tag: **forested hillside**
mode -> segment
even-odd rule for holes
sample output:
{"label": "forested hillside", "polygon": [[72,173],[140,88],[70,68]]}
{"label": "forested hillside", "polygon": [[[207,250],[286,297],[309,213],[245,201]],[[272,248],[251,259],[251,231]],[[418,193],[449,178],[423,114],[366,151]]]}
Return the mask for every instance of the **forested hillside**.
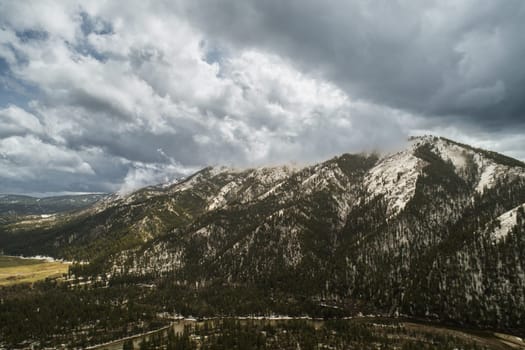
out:
{"label": "forested hillside", "polygon": [[[525,165],[520,161],[441,138],[427,136],[412,139],[405,150],[385,156],[374,154],[342,155],[318,164],[300,168],[288,166],[250,169],[207,168],[177,183],[144,188],[128,196],[111,196],[89,208],[53,222],[35,226],[30,221],[3,225],[0,240],[5,252],[16,254],[46,254],[78,261],[70,270],[71,279],[91,286],[90,299],[95,293],[108,294],[109,299],[116,298],[115,290],[136,295],[119,301],[125,303],[137,297],[141,304],[129,304],[133,312],[142,313],[155,325],[154,311],[204,316],[282,313],[286,314],[334,317],[363,313],[402,314],[464,325],[525,332]],[[110,286],[108,291],[97,289]]]}

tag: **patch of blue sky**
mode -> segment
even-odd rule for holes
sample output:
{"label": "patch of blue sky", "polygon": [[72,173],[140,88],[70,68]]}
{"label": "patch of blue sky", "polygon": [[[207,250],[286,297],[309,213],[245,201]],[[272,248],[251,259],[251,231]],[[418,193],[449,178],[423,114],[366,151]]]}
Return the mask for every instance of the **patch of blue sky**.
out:
{"label": "patch of blue sky", "polygon": [[82,20],[81,26],[80,27],[83,35],[82,39],[77,41],[71,48],[76,52],[84,56],[93,58],[99,61],[104,62],[109,58],[102,53],[98,51],[91,45],[87,39],[87,36],[91,34],[102,35],[109,35],[114,33],[112,24],[102,19],[97,17],[93,17],[83,11],[80,15]]}
{"label": "patch of blue sky", "polygon": [[223,54],[221,50],[217,48],[213,47],[207,50],[204,57],[204,60],[208,63],[213,64],[211,63],[216,63],[221,64],[223,58]]}
{"label": "patch of blue sky", "polygon": [[82,20],[81,27],[82,32],[86,36],[92,33],[99,35],[106,35],[114,33],[112,24],[109,22],[102,19],[98,17],[93,17],[83,11],[80,15]]}
{"label": "patch of blue sky", "polygon": [[86,40],[83,40],[78,42],[74,45],[72,45],[71,49],[83,56],[90,57],[95,59],[98,61],[103,62],[107,61],[108,58],[109,57],[98,51]]}
{"label": "patch of blue sky", "polygon": [[226,51],[220,48],[205,41],[201,41],[200,46],[204,49],[204,53],[203,60],[210,64],[218,64],[219,68],[218,76],[221,77],[221,69],[220,69],[227,54]]}
{"label": "patch of blue sky", "polygon": [[30,29],[29,29],[22,31],[18,31],[15,33],[18,38],[23,42],[27,42],[36,40],[39,41],[47,40],[49,36],[49,34],[45,31]]}
{"label": "patch of blue sky", "polygon": [[13,77],[12,73],[8,64],[4,59],[0,57],[0,108],[4,108],[10,105],[16,105],[24,108],[28,106],[29,101],[33,100],[38,94],[38,88],[32,85],[30,85]]}

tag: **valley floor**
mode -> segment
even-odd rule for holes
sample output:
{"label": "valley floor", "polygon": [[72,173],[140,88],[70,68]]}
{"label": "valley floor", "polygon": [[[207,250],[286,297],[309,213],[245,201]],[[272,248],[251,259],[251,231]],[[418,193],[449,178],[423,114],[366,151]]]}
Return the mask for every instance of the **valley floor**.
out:
{"label": "valley floor", "polygon": [[4,256],[0,255],[0,286],[5,286],[23,283],[31,283],[48,278],[59,277],[66,273],[67,273],[69,264],[58,261],[50,261],[43,259],[24,258],[11,256]]}

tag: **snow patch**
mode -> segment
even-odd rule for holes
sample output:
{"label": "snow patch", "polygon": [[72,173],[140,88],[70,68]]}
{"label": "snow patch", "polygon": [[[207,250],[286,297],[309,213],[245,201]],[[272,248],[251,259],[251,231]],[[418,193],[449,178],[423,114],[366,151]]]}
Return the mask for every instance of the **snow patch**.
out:
{"label": "snow patch", "polygon": [[465,171],[467,166],[467,159],[471,156],[477,168],[479,179],[475,189],[476,192],[481,193],[486,189],[493,188],[496,184],[498,179],[504,176],[519,177],[525,177],[525,169],[518,167],[513,167],[497,163],[493,160],[482,153],[473,149],[459,145],[445,139],[429,137],[416,138],[413,147],[426,143],[431,145],[433,150],[445,161],[449,161],[454,165],[457,174],[461,176],[465,175]]}
{"label": "snow patch", "polygon": [[227,184],[220,189],[218,194],[210,199],[210,203],[208,206],[208,210],[214,210],[225,205],[227,202],[226,196],[229,193],[235,188],[239,185],[234,181],[232,181]]}
{"label": "snow patch", "polygon": [[480,178],[479,182],[476,187],[476,191],[481,193],[483,192],[485,188],[490,188],[492,187],[495,180],[495,175],[497,171],[497,166],[494,164],[490,164],[482,169],[481,177]]}
{"label": "snow patch", "polygon": [[513,228],[517,223],[517,212],[520,207],[525,207],[525,203],[524,203],[508,211],[501,215],[497,219],[501,225],[495,229],[491,234],[491,236],[497,243],[508,235],[508,234]]}
{"label": "snow patch", "polygon": [[208,210],[212,210],[228,205],[228,196],[237,195],[242,185],[248,181],[253,183],[247,188],[245,188],[242,194],[242,202],[247,202],[257,197],[263,199],[270,195],[281,186],[284,180],[298,170],[289,166],[278,166],[276,167],[249,169],[240,172],[239,170],[223,167],[219,168],[213,173],[218,174],[241,174],[241,176],[223,186],[217,194],[208,199],[209,203]]}
{"label": "snow patch", "polygon": [[463,147],[446,141],[441,139],[435,142],[434,148],[438,153],[443,160],[449,161],[455,166],[456,172],[460,172],[466,168],[467,162],[467,156],[469,152]]}
{"label": "snow patch", "polygon": [[368,171],[365,177],[365,186],[372,197],[383,195],[387,203],[387,213],[390,217],[400,212],[415,194],[417,180],[421,173],[426,162],[413,155],[413,148],[409,150],[397,153],[385,158]]}
{"label": "snow patch", "polygon": [[481,155],[477,154],[474,158],[475,162],[478,164],[480,175],[480,179],[476,187],[476,191],[479,193],[483,193],[485,189],[493,188],[496,184],[498,179],[507,176],[513,178],[521,177],[525,177],[525,169],[518,167],[510,167],[505,165],[499,164],[490,159],[485,158]]}

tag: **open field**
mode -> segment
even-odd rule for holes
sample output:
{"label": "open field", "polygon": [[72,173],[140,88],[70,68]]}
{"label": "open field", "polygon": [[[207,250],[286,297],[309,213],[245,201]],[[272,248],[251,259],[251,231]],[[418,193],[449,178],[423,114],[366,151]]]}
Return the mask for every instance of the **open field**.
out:
{"label": "open field", "polygon": [[30,259],[8,256],[0,256],[0,286],[4,286],[22,283],[30,283],[50,277],[58,277],[67,272],[68,268],[68,263],[60,262],[56,261],[52,262],[41,259]]}

